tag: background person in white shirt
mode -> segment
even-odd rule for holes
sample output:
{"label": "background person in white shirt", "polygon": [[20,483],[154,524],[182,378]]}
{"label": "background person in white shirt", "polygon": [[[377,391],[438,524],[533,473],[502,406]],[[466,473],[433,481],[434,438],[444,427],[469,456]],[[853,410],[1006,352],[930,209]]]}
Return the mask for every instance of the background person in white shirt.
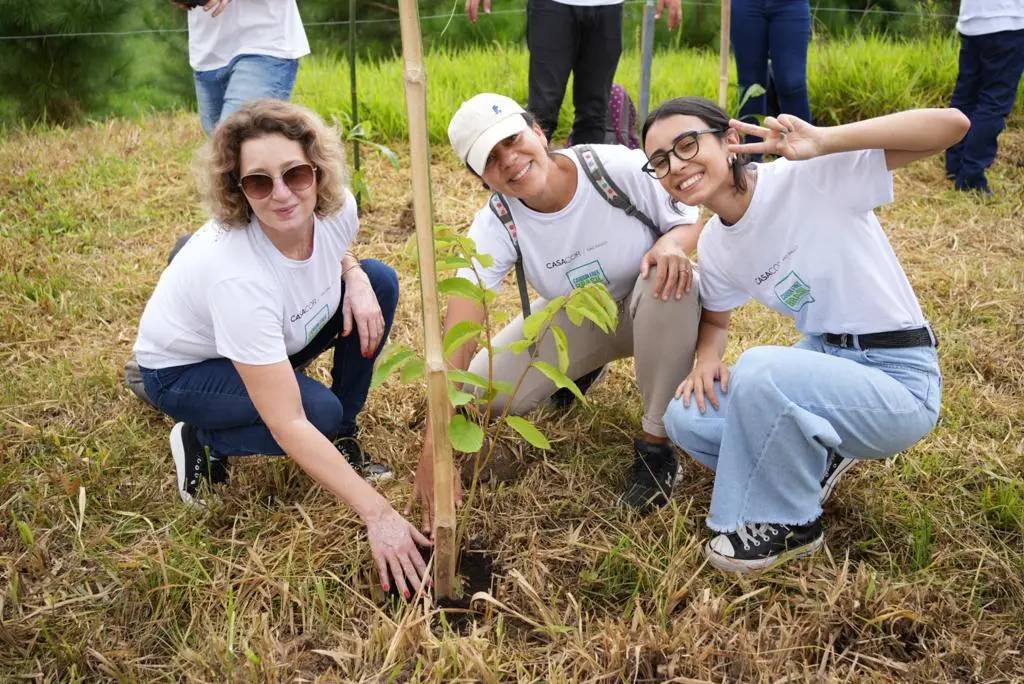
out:
{"label": "background person in white shirt", "polygon": [[179,1],[175,3],[188,9],[189,60],[193,71],[201,124],[207,135],[211,135],[216,124],[248,101],[261,98],[290,99],[297,75],[299,57],[309,54],[310,50],[295,0],[210,0],[204,6],[190,9]]}
{"label": "background person in white shirt", "polygon": [[[504,196],[514,219],[527,280],[541,296],[530,307],[539,312],[548,301],[596,279],[605,284],[619,304],[619,328],[609,335],[588,321],[574,326],[563,311],[552,321],[566,332],[570,361],[567,375],[572,378],[591,377],[614,359],[633,357],[644,408],[641,437],[634,441],[634,468],[623,502],[644,511],[666,504],[677,475],[677,460],[667,440],[661,418],[679,376],[690,368],[699,312],[697,288],[692,286],[689,258],[701,229],[696,209],[678,204],[640,169],[645,158],[642,152],[615,145],[596,145],[591,148],[602,161],[608,176],[657,227],[661,237],[655,242],[651,229],[619,208],[613,207],[588,179],[573,151],[548,152],[546,137],[531,116],[511,98],[484,92],[463,103],[450,122],[448,133],[455,152],[488,187]],[[477,213],[468,234],[477,244],[477,251],[494,257],[491,267],[477,266],[486,289],[497,290],[517,261],[509,232],[487,205]],[[556,386],[535,368],[528,370],[508,410],[514,415],[525,414],[555,393]],[[491,360],[495,380],[516,382],[532,361],[530,353],[502,352]],[[453,353],[449,360],[452,366],[488,377],[489,355],[471,342]],[[448,303],[446,330],[463,321],[484,322],[484,311],[476,301],[453,296]],[[429,516],[432,491],[432,438],[428,430],[415,484]],[[497,348],[523,338],[521,314],[491,340]],[[536,349],[538,359],[557,364],[557,349],[549,334]],[[497,411],[503,411],[510,397],[500,393],[492,403]],[[476,281],[473,269],[463,269],[458,275]]]}
{"label": "background person in white shirt", "polygon": [[961,110],[971,120],[971,129],[962,141],[951,147],[946,154],[946,172],[957,190],[991,193],[985,171],[994,162],[997,151],[997,140],[1013,107],[1024,65],[1024,0],[961,0],[957,29],[960,35],[959,71],[950,106]]}
{"label": "background person in white shirt", "polygon": [[[227,480],[227,456],[283,453],[360,515],[367,527],[367,536],[386,591],[389,571],[399,591],[406,595],[419,586],[426,568],[415,543],[428,543],[349,463],[363,458],[355,437],[356,419],[366,399],[375,358],[387,337],[398,301],[398,275],[383,263],[369,259],[360,262],[347,250],[359,229],[354,199],[344,184],[344,155],[339,137],[309,110],[277,100],[257,100],[242,107],[219,126],[209,144],[202,183],[213,218],[187,242],[163,273],[143,313],[134,350],[147,394],[158,408],[178,421],[169,438],[181,497],[187,504],[200,504],[201,482],[218,483]],[[331,388],[303,375],[299,368],[331,347],[334,353]]]}
{"label": "background person in white shirt", "polygon": [[[676,200],[715,211],[699,238],[698,255],[702,312],[695,364],[664,417],[671,440],[716,473],[707,525],[716,533],[704,549],[712,565],[726,571],[756,571],[817,549],[823,541],[821,505],[853,459],[886,458],[915,444],[935,426],[939,411],[941,380],[934,336],[873,210],[893,199],[892,170],[939,152],[963,137],[970,123],[954,109],[914,110],[842,126],[819,128],[789,114],[766,118],[764,127],[733,121],[716,105],[700,98],[678,98],[662,104],[643,125],[647,168]],[[804,338],[793,347],[761,346],[745,350],[731,371],[723,362],[731,311],[752,298],[793,319]],[[771,164],[744,164],[746,151],[784,156]],[[765,142],[739,145],[741,133],[756,135]]]}

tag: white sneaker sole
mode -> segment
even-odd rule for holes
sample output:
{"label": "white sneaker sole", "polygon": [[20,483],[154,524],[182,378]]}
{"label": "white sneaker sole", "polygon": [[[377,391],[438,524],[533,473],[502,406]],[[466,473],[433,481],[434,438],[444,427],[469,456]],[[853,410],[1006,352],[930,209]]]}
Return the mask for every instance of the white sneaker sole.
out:
{"label": "white sneaker sole", "polygon": [[705,544],[705,554],[710,564],[721,572],[746,574],[763,572],[768,569],[794,559],[811,555],[817,551],[823,544],[824,534],[802,546],[787,551],[777,556],[763,559],[749,560],[740,560],[721,555],[712,549],[709,542]]}
{"label": "white sneaker sole", "polygon": [[843,458],[836,470],[825,483],[819,496],[819,505],[824,505],[826,501],[830,498],[843,474],[858,462],[856,459]]}
{"label": "white sneaker sole", "polygon": [[191,507],[202,507],[203,503],[195,498],[187,492],[184,488],[186,473],[185,452],[182,433],[185,423],[179,422],[174,425],[171,431],[169,439],[171,452],[174,462],[176,472],[177,488],[182,501],[187,505]]}

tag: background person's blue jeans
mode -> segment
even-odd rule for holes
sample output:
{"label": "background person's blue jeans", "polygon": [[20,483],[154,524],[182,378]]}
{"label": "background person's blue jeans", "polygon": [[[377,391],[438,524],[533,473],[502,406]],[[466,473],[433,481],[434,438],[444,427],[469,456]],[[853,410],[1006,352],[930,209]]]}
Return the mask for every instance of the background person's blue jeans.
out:
{"label": "background person's blue jeans", "polygon": [[[733,0],[730,38],[736,61],[739,86],[738,99],[755,82],[768,89],[768,60],[771,59],[773,82],[781,113],[792,114],[810,123],[811,117],[807,85],[807,56],[811,30],[811,18],[808,0]],[[747,101],[740,113],[740,118],[746,121],[754,121],[753,115],[766,115],[766,99],[763,95]],[[752,138],[747,142],[759,141]]]}
{"label": "background person's blue jeans", "polygon": [[223,68],[194,72],[194,78],[201,124],[206,134],[211,135],[218,122],[235,111],[247,102],[262,98],[289,100],[295,83],[298,67],[298,59],[285,59],[264,55],[238,55]]}
{"label": "background person's blue jeans", "polygon": [[[219,358],[188,365],[159,369],[140,368],[147,393],[158,409],[176,419],[197,426],[199,442],[218,456],[263,454],[279,455],[284,453],[260,418],[233,363],[229,359]],[[366,400],[378,351],[371,360],[361,355],[358,331],[354,330],[346,337],[341,337],[342,315],[339,309],[305,348],[288,358],[294,368],[300,368],[329,348],[334,347],[334,362],[331,373],[332,384],[329,388],[295,370],[306,418],[329,439],[354,433],[356,418]],[[385,321],[383,347],[391,328],[397,306],[399,289],[397,275],[393,269],[379,261],[368,259],[361,262],[376,295]]]}
{"label": "background person's blue jeans", "polygon": [[846,349],[824,343],[820,336],[808,336],[793,347],[761,346],[744,351],[733,369],[727,393],[722,393],[717,382],[714,388],[721,407],[716,411],[708,402],[706,414],[701,414],[692,398],[689,409],[674,398],[665,415],[665,428],[671,440],[716,473],[707,525],[716,532],[732,532],[747,523],[805,524],[821,516],[819,497],[829,448],[848,458],[884,459],[912,446],[932,430],[937,421],[941,394],[941,379],[936,350],[931,347],[862,350]]}
{"label": "background person's blue jeans", "polygon": [[970,118],[971,126],[965,137],[946,151],[946,173],[955,181],[956,189],[969,189],[989,190],[984,171],[994,162],[997,151],[997,139],[1014,104],[1024,64],[1024,29],[973,36],[962,35],[959,56],[959,71],[950,106],[958,109]]}

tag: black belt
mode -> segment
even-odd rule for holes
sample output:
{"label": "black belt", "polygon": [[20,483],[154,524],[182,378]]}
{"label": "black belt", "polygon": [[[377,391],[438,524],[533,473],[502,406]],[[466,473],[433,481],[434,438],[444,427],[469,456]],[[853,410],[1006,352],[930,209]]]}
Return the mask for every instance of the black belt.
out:
{"label": "black belt", "polygon": [[857,335],[846,333],[841,334],[827,333],[823,334],[824,341],[828,344],[845,348],[859,349],[882,348],[904,348],[924,346],[930,346],[938,347],[938,339],[930,329],[926,327],[919,328]]}

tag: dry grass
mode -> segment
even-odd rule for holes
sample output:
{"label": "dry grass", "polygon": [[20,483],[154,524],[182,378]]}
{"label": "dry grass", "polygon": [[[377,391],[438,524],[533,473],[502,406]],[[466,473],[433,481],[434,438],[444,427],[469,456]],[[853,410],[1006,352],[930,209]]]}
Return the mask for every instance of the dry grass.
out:
{"label": "dry grass", "polygon": [[[464,518],[470,535],[499,565],[493,595],[460,633],[430,607],[383,604],[374,593],[369,554],[357,519],[286,460],[252,459],[234,466],[232,483],[209,512],[196,514],[180,506],[166,447],[167,420],[130,397],[118,375],[170,242],[202,221],[187,172],[191,151],[201,140],[193,116],[182,116],[17,135],[0,143],[0,308],[0,677],[45,680],[397,680],[401,681],[904,680],[1006,681],[1024,679],[1024,434],[1024,317],[1023,133],[1010,130],[992,177],[999,197],[989,202],[951,192],[936,159],[897,174],[897,204],[881,212],[889,234],[940,336],[946,385],[941,423],[930,437],[893,461],[863,466],[846,478],[828,507],[826,550],[754,581],[724,577],[703,566],[700,547],[711,482],[710,475],[690,465],[671,507],[645,518],[627,515],[612,504],[630,459],[628,438],[639,426],[640,403],[628,363],[618,363],[589,406],[539,419],[555,443],[554,452],[532,462],[519,482],[489,488]],[[404,292],[394,339],[419,345],[419,297],[414,269],[400,254],[410,227],[403,211],[410,191],[406,175],[371,159],[369,175],[376,197],[364,214],[361,250],[399,265]],[[362,423],[368,446],[402,473],[415,465],[423,416],[422,389],[389,383],[372,395]],[[433,171],[438,220],[463,227],[484,196],[445,152],[439,149]],[[756,343],[793,341],[793,327],[772,313],[751,307],[738,314],[730,354]],[[386,489],[391,500],[404,503],[410,488],[399,482]],[[502,305],[514,311],[514,288],[508,287]]]}

